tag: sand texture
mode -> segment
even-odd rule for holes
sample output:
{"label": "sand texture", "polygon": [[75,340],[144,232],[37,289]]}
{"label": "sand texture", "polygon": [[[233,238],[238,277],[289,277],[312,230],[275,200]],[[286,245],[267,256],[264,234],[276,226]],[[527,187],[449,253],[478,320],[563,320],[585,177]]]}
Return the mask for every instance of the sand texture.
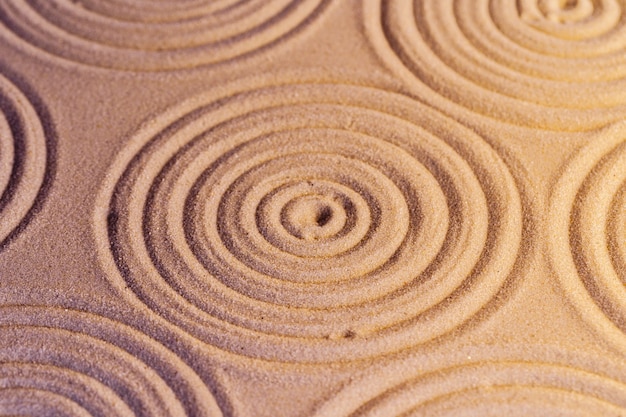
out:
{"label": "sand texture", "polygon": [[0,416],[283,416],[292,417],[415,416],[626,416],[626,1],[609,0],[0,0]]}

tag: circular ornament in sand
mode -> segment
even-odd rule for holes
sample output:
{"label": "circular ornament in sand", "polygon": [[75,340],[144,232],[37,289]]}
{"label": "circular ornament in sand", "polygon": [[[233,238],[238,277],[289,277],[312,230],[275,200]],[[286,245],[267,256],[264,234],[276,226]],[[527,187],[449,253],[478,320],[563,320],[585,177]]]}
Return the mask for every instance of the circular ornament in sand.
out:
{"label": "circular ornament in sand", "polygon": [[364,9],[367,32],[376,49],[392,71],[412,86],[427,86],[456,104],[444,105],[452,111],[476,112],[509,123],[546,129],[576,131],[593,129],[622,118],[626,107],[626,22],[623,18],[626,2],[618,0],[591,1],[527,0],[514,1],[486,0],[467,1],[463,0],[376,0],[366,2]]}
{"label": "circular ornament in sand", "polygon": [[579,309],[581,316],[604,336],[617,343],[622,351],[626,346],[626,127],[622,122],[601,130],[595,135],[588,145],[582,148],[565,167],[552,192],[550,207],[550,227],[549,240],[553,266],[566,293]]}
{"label": "circular ornament in sand", "polygon": [[350,383],[315,411],[314,417],[330,417],[453,416],[481,417],[486,416],[599,416],[622,416],[626,407],[626,384],[623,364],[602,358],[545,348],[527,347],[511,346],[506,349],[493,347],[464,348],[446,354],[411,358],[380,368],[375,368],[364,376]]}
{"label": "circular ornament in sand", "polygon": [[0,248],[21,228],[40,195],[47,173],[47,147],[45,134],[38,114],[24,94],[10,81],[0,75]]}
{"label": "circular ornament in sand", "polygon": [[502,160],[478,135],[431,109],[402,95],[371,87],[317,82],[274,85],[256,80],[242,82],[189,99],[146,122],[117,157],[102,188],[94,221],[103,268],[123,298],[136,305],[144,305],[201,341],[236,354],[282,362],[327,362],[363,359],[416,346],[454,330],[473,317],[480,317],[514,270],[522,237],[521,203],[515,181]]}
{"label": "circular ornament in sand", "polygon": [[221,412],[213,396],[199,376],[176,355],[149,337],[121,323],[99,316],[78,311],[51,307],[12,306],[0,308],[0,410],[3,415],[86,416],[222,416]]}
{"label": "circular ornament in sand", "polygon": [[159,71],[198,67],[228,61],[272,46],[283,38],[300,30],[318,16],[326,7],[329,0],[253,0],[249,1],[229,0],[210,1],[202,0],[174,0],[162,1],[140,0],[80,0],[8,0],[0,2],[0,36],[35,48],[36,53],[45,53],[83,64],[119,70],[142,71]]}

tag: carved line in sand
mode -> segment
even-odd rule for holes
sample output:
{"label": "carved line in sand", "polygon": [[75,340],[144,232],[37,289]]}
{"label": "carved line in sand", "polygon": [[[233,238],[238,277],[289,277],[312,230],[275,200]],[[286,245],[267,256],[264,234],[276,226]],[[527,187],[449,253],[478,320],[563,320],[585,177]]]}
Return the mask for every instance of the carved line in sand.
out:
{"label": "carved line in sand", "polygon": [[18,415],[109,416],[143,415],[156,416],[217,416],[222,415],[212,394],[198,376],[173,353],[147,336],[121,323],[87,313],[64,309],[26,306],[0,307],[0,414]]}
{"label": "carved line in sand", "polygon": [[0,249],[16,231],[32,209],[41,191],[46,175],[46,163],[47,152],[46,139],[40,119],[32,105],[19,89],[0,74]]}
{"label": "carved line in sand", "polygon": [[626,109],[626,21],[623,17],[626,2],[618,0],[582,0],[575,2],[540,0],[503,1],[497,0],[399,0],[383,1],[364,1],[367,31],[379,54],[395,73],[414,86],[418,80],[448,99],[470,110],[510,123],[556,130],[589,130],[620,119]]}
{"label": "carved line in sand", "polygon": [[68,60],[94,66],[123,70],[146,71],[170,70],[195,67],[227,61],[266,47],[303,27],[326,7],[328,0],[259,0],[243,1],[237,0],[217,1],[169,1],[165,2],[121,0],[112,1],[92,0],[7,0],[0,3],[0,30],[6,37],[27,42],[39,49]]}
{"label": "carved line in sand", "polygon": [[497,351],[492,347],[487,349],[464,349],[463,355],[458,352],[440,356],[413,358],[370,373],[347,386],[315,412],[314,417],[381,416],[502,416],[556,415],[579,416],[622,416],[626,408],[626,384],[623,379],[625,370],[620,364],[598,358],[577,356],[566,352],[535,352],[531,355],[532,347],[525,352],[518,347],[512,347],[506,351]]}
{"label": "carved line in sand", "polygon": [[520,201],[515,182],[501,159],[480,137],[431,109],[400,95],[372,88],[335,84],[300,84],[269,86],[252,82],[250,87],[235,86],[193,98],[146,123],[114,163],[100,196],[95,222],[103,266],[120,293],[134,304],[143,304],[204,342],[241,355],[287,362],[322,362],[359,359],[392,352],[421,344],[456,328],[483,309],[511,273],[519,252],[522,224]]}
{"label": "carved line in sand", "polygon": [[585,147],[568,163],[553,190],[550,205],[550,245],[553,265],[567,294],[579,308],[584,318],[606,337],[618,343],[622,351],[626,346],[626,160],[626,126],[622,123],[605,128],[595,135],[589,145]]}

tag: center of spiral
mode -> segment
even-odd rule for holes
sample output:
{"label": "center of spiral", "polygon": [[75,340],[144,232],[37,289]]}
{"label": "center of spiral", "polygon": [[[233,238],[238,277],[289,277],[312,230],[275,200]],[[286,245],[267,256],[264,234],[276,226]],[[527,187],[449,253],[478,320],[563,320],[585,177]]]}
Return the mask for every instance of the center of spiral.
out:
{"label": "center of spiral", "polygon": [[543,0],[538,3],[540,13],[552,22],[563,24],[580,22],[591,17],[594,12],[594,3],[590,0]]}
{"label": "center of spiral", "polygon": [[564,10],[572,9],[576,7],[579,2],[577,1],[579,0],[560,0],[560,7]]}
{"label": "center of spiral", "polygon": [[342,229],[345,224],[346,218],[344,210],[335,200],[323,195],[306,195],[295,198],[285,205],[281,216],[283,225],[288,232],[297,238],[308,241],[314,241],[329,238],[336,234]]}

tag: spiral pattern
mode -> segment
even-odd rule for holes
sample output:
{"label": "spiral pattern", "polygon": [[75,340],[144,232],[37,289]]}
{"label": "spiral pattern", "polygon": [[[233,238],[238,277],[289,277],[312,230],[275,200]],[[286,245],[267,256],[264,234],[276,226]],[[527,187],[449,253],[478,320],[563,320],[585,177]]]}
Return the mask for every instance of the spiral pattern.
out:
{"label": "spiral pattern", "polygon": [[[271,87],[257,80],[193,98],[148,122],[119,156],[102,191],[95,222],[103,266],[122,295],[129,296],[128,287],[132,288],[131,303],[142,303],[204,342],[243,355],[286,362],[322,362],[365,358],[417,345],[454,329],[481,310],[498,291],[514,266],[521,239],[522,220],[519,196],[513,178],[500,158],[478,136],[429,108],[400,95],[373,88],[336,84],[289,84]],[[377,103],[386,103],[385,113],[374,109]],[[485,187],[495,197],[487,202]]]}
{"label": "spiral pattern", "polygon": [[145,335],[121,323],[87,313],[64,309],[24,306],[0,307],[0,415],[75,416],[222,416],[213,396],[198,376],[172,352]]}
{"label": "spiral pattern", "polygon": [[568,295],[579,307],[584,317],[606,336],[618,342],[620,346],[626,346],[626,245],[626,127],[622,122],[602,130],[594,136],[592,141],[566,166],[552,193],[551,210],[551,247],[553,264]]}
{"label": "spiral pattern", "polygon": [[556,130],[589,130],[620,119],[626,109],[626,56],[623,52],[626,42],[626,21],[622,16],[626,3],[620,0],[522,0],[518,1],[482,0],[471,2],[460,0],[379,0],[366,3],[365,9],[368,31],[377,50],[392,70],[413,85],[418,80],[464,108],[510,123]]}
{"label": "spiral pattern", "polygon": [[16,233],[33,207],[40,194],[47,172],[46,158],[47,154],[46,139],[42,125],[37,113],[29,101],[19,89],[0,74],[0,249],[12,235]]}
{"label": "spiral pattern", "polygon": [[195,0],[176,1],[122,0],[105,1],[97,0],[8,0],[0,3],[0,27],[3,37],[28,43],[36,48],[71,61],[89,65],[121,70],[144,71],[172,70],[213,64],[230,60],[267,47],[303,27],[324,9],[328,0],[307,0],[303,1],[285,0],[221,0],[217,1]]}
{"label": "spiral pattern", "polygon": [[622,364],[601,361],[597,358],[567,358],[571,354],[537,353],[534,358],[521,354],[517,360],[503,358],[510,355],[495,354],[496,359],[478,351],[469,353],[464,357],[440,358],[437,363],[428,358],[413,358],[372,373],[346,386],[332,399],[318,408],[313,417],[382,416],[527,416],[531,415],[552,416],[622,416],[626,410],[626,387]]}

